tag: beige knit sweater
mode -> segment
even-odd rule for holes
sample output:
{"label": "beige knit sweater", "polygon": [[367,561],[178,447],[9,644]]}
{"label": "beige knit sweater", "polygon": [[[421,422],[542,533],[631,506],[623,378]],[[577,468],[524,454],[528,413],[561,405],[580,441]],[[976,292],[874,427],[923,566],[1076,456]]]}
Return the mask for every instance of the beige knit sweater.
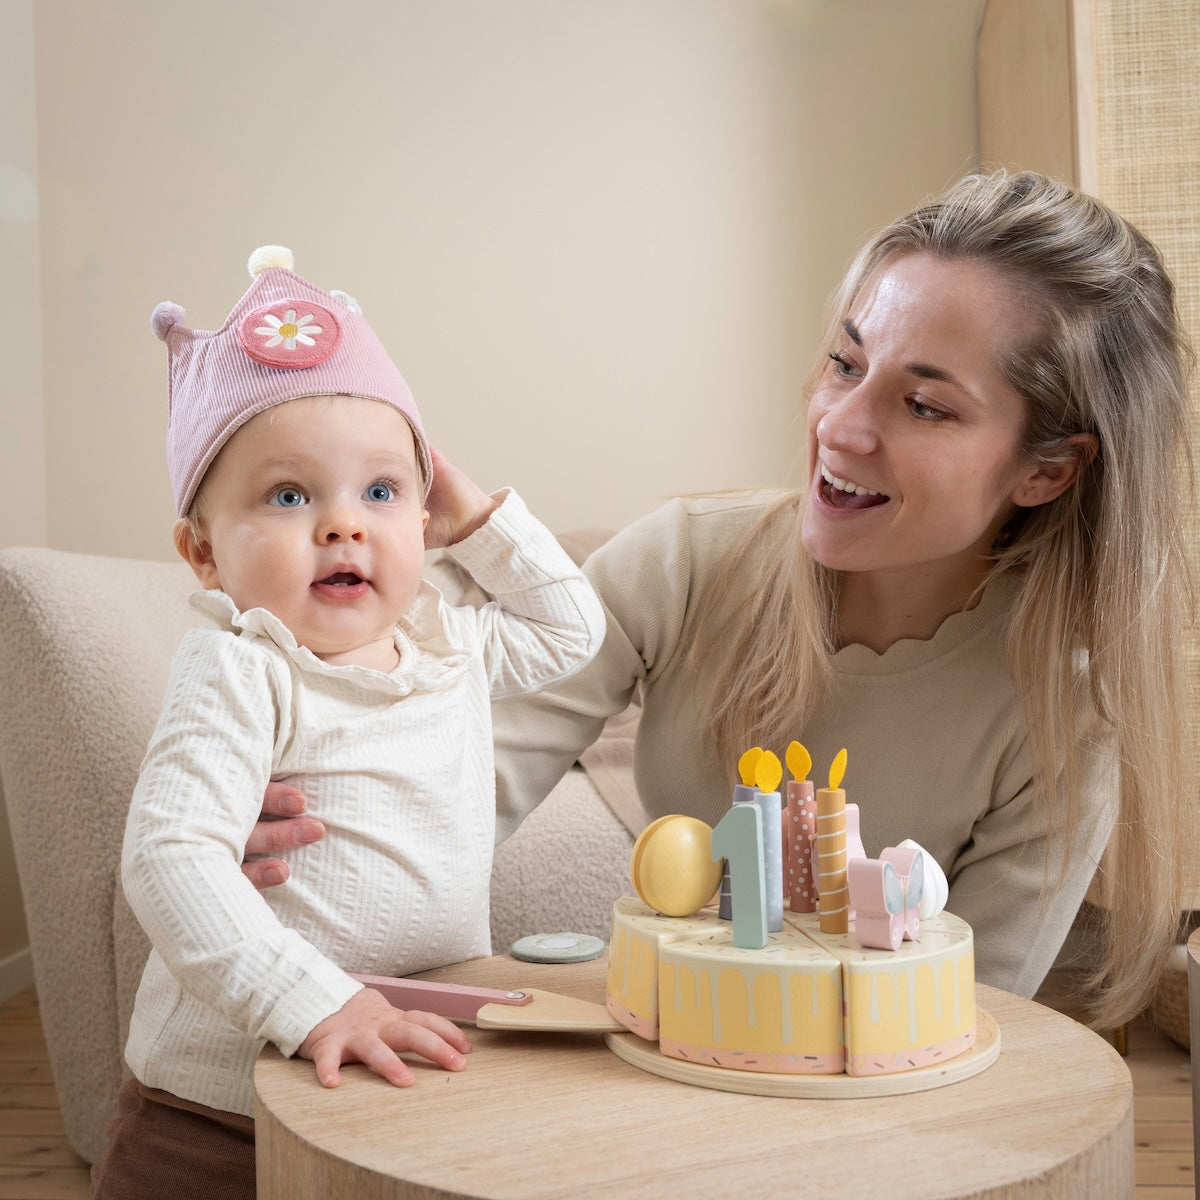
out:
{"label": "beige knit sweater", "polygon": [[[1054,821],[1047,829],[1031,780],[1031,759],[1020,703],[1003,658],[1003,637],[1012,599],[1012,587],[1002,581],[990,587],[976,609],[950,617],[929,641],[901,641],[882,655],[856,644],[835,655],[832,689],[807,725],[793,734],[812,752],[817,786],[840,747],[848,749],[847,799],[860,805],[862,838],[869,855],[910,836],[935,856],[951,881],[949,908],[975,927],[978,978],[986,983],[1031,996],[1054,961],[1094,872],[1114,820],[1119,783],[1110,740],[1091,711],[1083,713],[1082,814],[1065,879],[1059,886],[1057,868],[1046,887],[1046,865],[1064,845],[1064,830]],[[736,764],[715,762],[704,752],[701,695],[686,650],[694,636],[696,616],[728,551],[746,537],[767,502],[761,495],[672,502],[626,529],[594,554],[584,568],[608,608],[608,632],[599,656],[568,683],[538,697],[502,702],[495,709],[501,825],[507,828],[534,805],[597,737],[608,717],[625,711],[639,684],[642,707],[634,754],[637,795],[648,818],[681,811],[715,824],[729,804]],[[612,775],[591,771],[602,791]]]}

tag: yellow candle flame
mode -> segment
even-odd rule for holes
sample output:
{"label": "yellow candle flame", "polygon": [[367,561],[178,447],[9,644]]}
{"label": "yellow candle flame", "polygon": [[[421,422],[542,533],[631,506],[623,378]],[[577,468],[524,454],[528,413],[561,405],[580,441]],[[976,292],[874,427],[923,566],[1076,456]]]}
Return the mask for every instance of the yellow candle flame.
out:
{"label": "yellow candle flame", "polygon": [[748,786],[755,786],[755,769],[759,759],[765,753],[761,747],[755,747],[745,751],[739,760],[738,767],[739,776],[743,785]]}
{"label": "yellow candle flame", "polygon": [[783,771],[780,761],[774,753],[767,751],[760,754],[755,767],[755,783],[763,793],[772,793],[778,790]]}
{"label": "yellow candle flame", "polygon": [[800,781],[807,778],[812,766],[812,756],[800,742],[793,740],[788,746],[784,756],[789,770],[795,780]]}
{"label": "yellow candle flame", "polygon": [[838,753],[831,764],[829,774],[829,789],[839,789],[844,775],[847,762],[847,752],[844,747]]}

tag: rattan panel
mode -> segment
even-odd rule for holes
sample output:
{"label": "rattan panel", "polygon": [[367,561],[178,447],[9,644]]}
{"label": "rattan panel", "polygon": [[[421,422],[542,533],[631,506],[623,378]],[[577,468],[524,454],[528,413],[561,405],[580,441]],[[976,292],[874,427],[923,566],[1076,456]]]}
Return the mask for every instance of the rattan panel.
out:
{"label": "rattan panel", "polygon": [[[1176,283],[1180,310],[1194,347],[1200,352],[1200,0],[1091,0],[1095,110],[1095,193],[1149,235],[1162,250]],[[1200,639],[1195,632],[1179,650],[1188,660],[1193,742],[1193,810],[1200,813]],[[1192,568],[1200,572],[1200,508],[1194,495],[1179,497],[1187,509]],[[1193,381],[1193,444],[1200,459],[1200,374]],[[1200,865],[1192,882],[1200,886]]]}

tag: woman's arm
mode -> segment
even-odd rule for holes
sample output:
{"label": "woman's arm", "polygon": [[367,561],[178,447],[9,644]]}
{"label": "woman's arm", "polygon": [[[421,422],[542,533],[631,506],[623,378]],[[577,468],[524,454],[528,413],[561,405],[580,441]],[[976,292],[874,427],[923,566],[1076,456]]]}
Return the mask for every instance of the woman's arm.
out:
{"label": "woman's arm", "polygon": [[1110,740],[1092,741],[1081,755],[1080,812],[1073,832],[1068,832],[1067,819],[1061,808],[1052,813],[1049,823],[1043,802],[1029,781],[1012,799],[984,815],[974,826],[971,840],[949,872],[950,892],[947,908],[973,926],[979,980],[1023,996],[1032,996],[1056,960],[1087,891],[1114,826],[1118,803],[1119,776]]}

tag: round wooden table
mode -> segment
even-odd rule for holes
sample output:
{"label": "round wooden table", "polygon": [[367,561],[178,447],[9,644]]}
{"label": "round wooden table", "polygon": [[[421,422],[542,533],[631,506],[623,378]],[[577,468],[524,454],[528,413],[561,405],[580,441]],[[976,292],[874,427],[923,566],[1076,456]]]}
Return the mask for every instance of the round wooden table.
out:
{"label": "round wooden table", "polygon": [[[321,1089],[309,1062],[265,1049],[255,1069],[259,1200],[478,1198],[489,1200],[657,1200],[665,1195],[830,1197],[834,1196],[943,1197],[1118,1197],[1134,1195],[1132,1085],[1128,1068],[1108,1043],[1069,1018],[1038,1004],[981,985],[977,1001],[1000,1025],[1003,1052],[983,1074],[936,1090],[875,1099],[782,1099],[721,1092],[662,1079],[619,1060],[597,1035],[471,1031],[475,1048],[464,1071],[452,1074],[417,1062],[418,1084],[396,1089],[359,1066],[345,1068],[339,1089]],[[533,987],[603,1002],[605,961],[559,966],[529,964],[500,955],[430,972],[422,977],[497,988]]]}

